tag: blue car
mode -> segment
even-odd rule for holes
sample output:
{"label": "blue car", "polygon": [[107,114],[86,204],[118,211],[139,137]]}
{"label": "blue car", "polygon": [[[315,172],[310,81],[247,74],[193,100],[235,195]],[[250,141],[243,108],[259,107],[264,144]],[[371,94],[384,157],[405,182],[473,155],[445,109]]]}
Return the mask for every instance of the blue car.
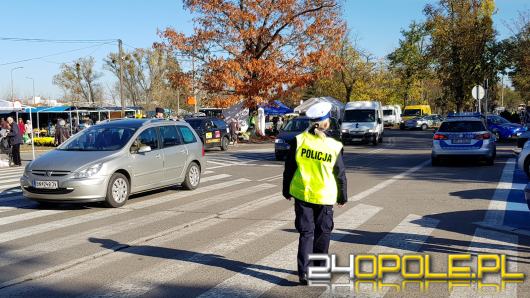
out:
{"label": "blue car", "polygon": [[498,140],[504,140],[513,138],[517,138],[521,133],[525,131],[525,127],[519,124],[510,122],[504,118],[500,116],[496,115],[487,115],[487,122],[488,130],[494,133]]}

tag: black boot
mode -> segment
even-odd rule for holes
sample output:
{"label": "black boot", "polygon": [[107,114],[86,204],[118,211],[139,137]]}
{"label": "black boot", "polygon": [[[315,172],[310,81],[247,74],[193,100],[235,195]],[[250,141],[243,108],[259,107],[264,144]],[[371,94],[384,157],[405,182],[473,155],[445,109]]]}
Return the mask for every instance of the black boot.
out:
{"label": "black boot", "polygon": [[301,285],[305,286],[309,284],[308,283],[307,274],[302,274],[304,275],[299,276],[299,280],[300,284]]}

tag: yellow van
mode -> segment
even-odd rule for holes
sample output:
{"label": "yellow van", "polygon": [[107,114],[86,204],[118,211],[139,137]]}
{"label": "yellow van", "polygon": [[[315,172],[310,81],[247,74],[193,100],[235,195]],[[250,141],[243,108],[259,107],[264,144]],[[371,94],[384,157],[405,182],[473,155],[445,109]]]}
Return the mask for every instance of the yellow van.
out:
{"label": "yellow van", "polygon": [[404,129],[404,123],[408,120],[412,119],[412,118],[424,116],[432,114],[430,105],[411,105],[405,107],[402,114],[400,126],[401,129]]}

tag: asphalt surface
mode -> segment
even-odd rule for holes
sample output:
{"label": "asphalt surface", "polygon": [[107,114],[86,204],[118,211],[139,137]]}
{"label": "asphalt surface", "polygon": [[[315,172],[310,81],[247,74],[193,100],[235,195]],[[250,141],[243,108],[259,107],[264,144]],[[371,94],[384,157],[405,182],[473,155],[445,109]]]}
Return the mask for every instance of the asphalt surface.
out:
{"label": "asphalt surface", "polygon": [[[352,284],[334,288],[299,286],[296,271],[297,234],[294,228],[293,203],[281,198],[281,189],[283,164],[274,160],[273,144],[239,145],[227,152],[212,150],[207,152],[209,162],[200,187],[192,192],[173,188],[135,196],[121,209],[107,209],[98,204],[57,206],[44,208],[22,198],[16,184],[22,169],[0,169],[0,296],[44,297],[48,296],[117,297],[127,296],[170,297],[214,296],[319,297],[348,295],[402,297],[463,297],[486,296],[527,297],[530,290],[529,282],[502,284],[495,274],[487,278],[488,286],[478,289],[478,284],[436,282],[403,284],[397,276],[391,276],[378,284]],[[508,256],[507,271],[530,273],[530,217],[521,190],[529,180],[516,168],[512,144],[500,144],[494,167],[462,159],[433,168],[430,164],[430,143],[433,132],[388,130],[381,146],[360,145],[346,146],[344,155],[347,168],[349,203],[343,208],[335,208],[335,226],[330,252],[337,254],[341,265],[345,265],[348,254],[427,254],[431,256],[431,271],[447,272],[447,254],[478,253],[503,254]],[[347,283],[347,276],[335,275],[334,283]],[[497,282],[503,289],[497,292]]]}

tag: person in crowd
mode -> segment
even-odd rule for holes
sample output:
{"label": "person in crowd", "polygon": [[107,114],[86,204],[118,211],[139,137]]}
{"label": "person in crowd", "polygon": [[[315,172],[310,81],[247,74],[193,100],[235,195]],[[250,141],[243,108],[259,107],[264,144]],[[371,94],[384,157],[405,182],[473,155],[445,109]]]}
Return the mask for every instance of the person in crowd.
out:
{"label": "person in crowd", "polygon": [[155,118],[162,119],[164,119],[164,109],[159,107],[158,106],[155,110]]}
{"label": "person in crowd", "polygon": [[9,123],[10,129],[8,135],[10,138],[10,144],[12,149],[13,166],[17,167],[22,165],[21,163],[20,150],[20,146],[23,142],[22,135],[20,131],[19,127],[12,117],[8,117],[7,122]]}
{"label": "person in crowd", "polygon": [[233,118],[231,121],[229,126],[230,130],[231,138],[234,145],[234,146],[237,145],[238,141],[238,134],[240,129],[240,125],[237,119]]}
{"label": "person in crowd", "polygon": [[25,139],[29,139],[28,140],[31,138],[31,134],[32,130],[33,130],[31,121],[29,120],[27,120],[25,126],[24,124],[25,132]]}
{"label": "person in crowd", "polygon": [[26,135],[25,124],[22,118],[19,118],[18,120],[18,124],[19,130],[22,136]]}
{"label": "person in crowd", "polygon": [[284,122],[283,121],[283,117],[278,117],[278,120],[276,124],[276,131],[279,132],[279,131],[282,127]]}
{"label": "person in crowd", "polygon": [[1,118],[0,121],[0,129],[7,129],[8,127],[8,122],[3,118]]}
{"label": "person in crowd", "polygon": [[63,142],[67,140],[70,136],[69,130],[67,129],[65,120],[63,119],[59,119],[56,126],[55,133],[55,137],[54,144],[57,146],[61,145]]}

